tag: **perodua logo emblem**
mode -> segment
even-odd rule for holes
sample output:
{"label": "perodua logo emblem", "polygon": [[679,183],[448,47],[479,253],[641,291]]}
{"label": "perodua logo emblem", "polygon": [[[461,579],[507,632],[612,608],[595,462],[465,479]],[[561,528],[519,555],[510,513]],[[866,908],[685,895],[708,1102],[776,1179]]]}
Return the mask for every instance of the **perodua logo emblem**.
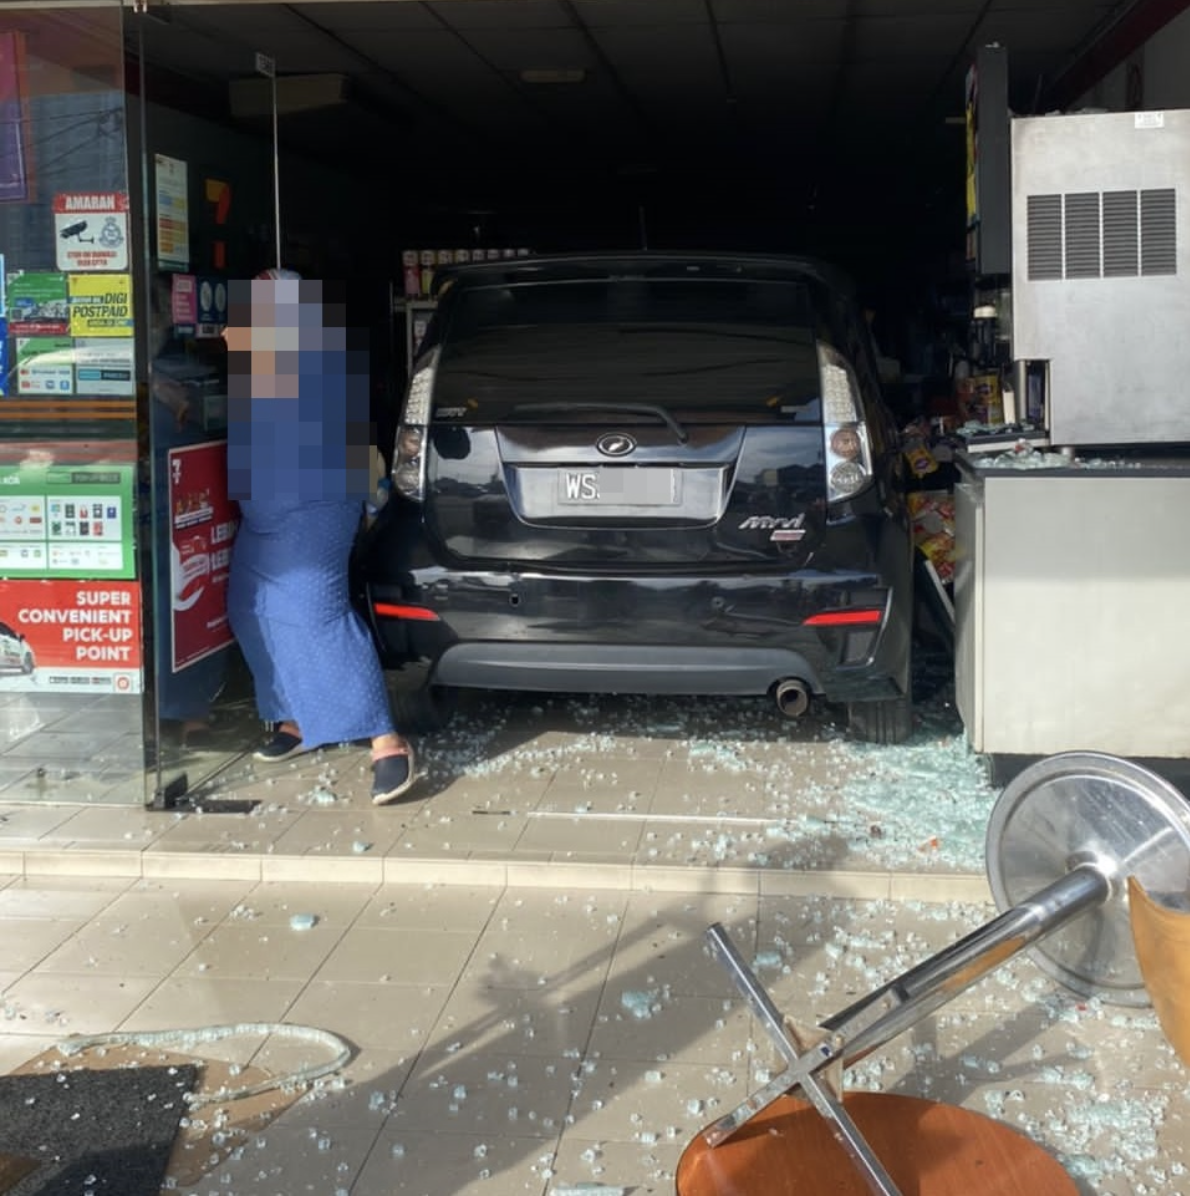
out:
{"label": "perodua logo emblem", "polygon": [[611,457],[623,457],[634,451],[637,446],[635,439],[628,434],[620,433],[609,433],[599,438],[595,446],[601,454]]}

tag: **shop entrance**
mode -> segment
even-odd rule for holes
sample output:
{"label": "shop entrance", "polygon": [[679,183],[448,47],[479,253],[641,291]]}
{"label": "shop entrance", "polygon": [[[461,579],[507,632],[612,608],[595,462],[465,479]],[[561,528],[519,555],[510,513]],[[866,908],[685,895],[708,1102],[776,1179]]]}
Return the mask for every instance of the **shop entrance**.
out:
{"label": "shop entrance", "polygon": [[[1079,96],[1069,57],[1127,4],[1045,5],[1045,21],[961,0],[945,22],[908,6],[772,6],[741,0],[701,4],[520,3],[516,1],[307,3],[6,2],[0,26],[0,216],[4,374],[0,425],[0,800],[168,804],[192,794],[262,736],[224,609],[229,536],[236,520],[222,480],[229,380],[221,333],[227,282],[281,261],[310,277],[346,279],[357,307],[351,322],[370,331],[373,410],[380,445],[390,440],[407,359],[430,311],[423,283],[438,262],[460,256],[630,247],[813,251],[883,285],[878,306],[888,312],[961,252],[964,218],[963,78],[974,42],[1009,45],[1013,109],[1050,108]],[[282,153],[275,173],[273,126],[279,119]]]}

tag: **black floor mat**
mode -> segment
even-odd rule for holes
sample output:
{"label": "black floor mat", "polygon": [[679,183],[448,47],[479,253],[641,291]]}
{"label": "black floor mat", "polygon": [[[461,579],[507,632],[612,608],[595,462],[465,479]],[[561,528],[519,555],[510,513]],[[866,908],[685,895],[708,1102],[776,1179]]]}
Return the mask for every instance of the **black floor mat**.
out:
{"label": "black floor mat", "polygon": [[52,1074],[19,1074],[0,1077],[0,1152],[38,1160],[38,1169],[5,1191],[4,1196],[159,1196],[176,1133],[187,1108],[183,1096],[197,1084],[198,1069],[192,1066],[62,1070]]}

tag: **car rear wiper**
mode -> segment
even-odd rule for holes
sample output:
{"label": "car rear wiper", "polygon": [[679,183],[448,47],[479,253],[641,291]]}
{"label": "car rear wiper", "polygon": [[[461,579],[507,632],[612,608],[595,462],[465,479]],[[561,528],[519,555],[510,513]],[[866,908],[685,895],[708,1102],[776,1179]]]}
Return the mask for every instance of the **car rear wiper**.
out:
{"label": "car rear wiper", "polygon": [[550,402],[518,404],[511,409],[509,414],[518,415],[573,413],[583,412],[647,414],[655,416],[671,429],[679,443],[684,444],[689,440],[689,434],[668,411],[658,405],[629,403],[595,402],[575,403]]}

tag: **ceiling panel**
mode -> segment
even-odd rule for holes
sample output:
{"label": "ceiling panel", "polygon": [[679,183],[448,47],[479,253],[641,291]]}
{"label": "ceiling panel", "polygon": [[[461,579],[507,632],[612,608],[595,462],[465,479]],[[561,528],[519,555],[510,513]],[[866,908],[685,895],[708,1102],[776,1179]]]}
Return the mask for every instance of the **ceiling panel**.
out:
{"label": "ceiling panel", "polygon": [[737,0],[711,0],[712,10],[717,21],[722,24],[745,22],[759,22],[769,24],[787,24],[818,19],[843,20],[848,16],[848,0]]}
{"label": "ceiling panel", "polygon": [[845,22],[837,20],[805,20],[777,27],[759,23],[732,24],[720,28],[721,39],[734,80],[755,73],[774,81],[793,67],[806,63],[836,63],[842,54],[846,29]]}
{"label": "ceiling panel", "polygon": [[[1092,32],[1132,0],[347,0],[343,2],[191,4],[178,0],[165,10],[166,22],[126,16],[131,40],[143,28],[150,61],[182,79],[177,95],[205,96],[204,110],[226,110],[227,80],[252,74],[254,50],[273,54],[282,73],[348,73],[360,103],[288,120],[281,131],[304,153],[332,160],[346,152],[366,184],[376,175],[376,143],[399,142],[402,157],[416,150],[419,196],[436,187],[523,188],[537,202],[568,186],[599,202],[589,183],[602,174],[653,188],[666,173],[681,181],[672,200],[731,210],[739,198],[805,192],[812,186],[840,201],[860,198],[853,182],[880,161],[880,201],[896,192],[902,210],[912,209],[917,193],[963,195],[951,158],[963,148],[943,119],[961,113],[963,78],[975,47],[996,40],[1007,48],[1014,108],[1031,112]],[[528,86],[519,80],[521,69],[584,69],[587,78],[578,85]]]}
{"label": "ceiling panel", "polygon": [[907,60],[906,65],[950,58],[964,51],[973,23],[964,15],[936,15],[931,17],[914,16],[857,18],[854,23],[854,57],[860,61]]}
{"label": "ceiling panel", "polygon": [[988,5],[988,0],[854,0],[853,13],[856,17],[884,16],[910,19],[949,16],[963,17],[969,25],[973,24]]}
{"label": "ceiling panel", "polygon": [[667,94],[680,103],[704,94],[712,98],[722,98],[723,90],[713,36],[708,27],[691,25],[660,29],[635,26],[624,28],[607,28],[597,32],[597,42],[625,84],[643,96],[654,98]]}
{"label": "ceiling panel", "polygon": [[297,10],[319,24],[344,35],[378,29],[425,28],[437,27],[440,23],[429,5],[413,2],[390,3],[379,0],[341,0],[341,2],[313,2],[294,5]]}
{"label": "ceiling panel", "polygon": [[563,7],[554,0],[443,0],[437,3],[428,3],[423,5],[441,21],[461,30],[491,29],[512,31],[543,28],[567,28],[573,24]]}
{"label": "ceiling panel", "polygon": [[517,72],[523,69],[588,69],[595,65],[596,60],[590,46],[576,29],[547,29],[479,28],[467,29],[463,35],[466,43],[484,60],[499,70]]}
{"label": "ceiling panel", "polygon": [[573,0],[575,10],[583,23],[594,30],[609,27],[623,28],[641,25],[661,27],[683,24],[705,24],[707,20],[705,0],[613,0]]}

